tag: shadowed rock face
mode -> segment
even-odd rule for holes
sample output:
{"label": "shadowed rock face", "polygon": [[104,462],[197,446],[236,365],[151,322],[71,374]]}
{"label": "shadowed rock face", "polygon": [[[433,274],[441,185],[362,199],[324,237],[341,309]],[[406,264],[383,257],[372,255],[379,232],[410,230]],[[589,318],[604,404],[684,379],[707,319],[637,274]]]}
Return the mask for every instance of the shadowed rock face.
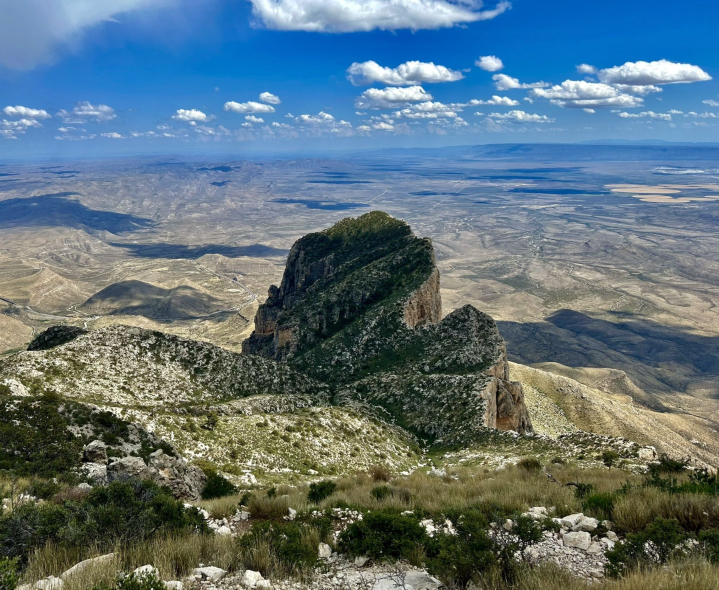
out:
{"label": "shadowed rock face", "polygon": [[64,326],[60,325],[51,327],[44,331],[34,338],[28,346],[27,351],[33,351],[48,350],[67,343],[88,332],[82,328],[71,326]]}
{"label": "shadowed rock face", "polygon": [[351,405],[368,405],[384,415],[389,414],[400,425],[438,442],[462,442],[480,434],[486,427],[527,432],[532,429],[520,384],[509,382],[505,345],[492,318],[468,305],[442,318],[439,271],[436,267],[431,241],[415,237],[407,224],[380,212],[373,212],[354,219],[345,219],[328,230],[303,237],[291,249],[281,284],[270,288],[268,299],[257,311],[254,334],[243,344],[243,352],[287,362],[296,369],[334,387],[337,401]]}

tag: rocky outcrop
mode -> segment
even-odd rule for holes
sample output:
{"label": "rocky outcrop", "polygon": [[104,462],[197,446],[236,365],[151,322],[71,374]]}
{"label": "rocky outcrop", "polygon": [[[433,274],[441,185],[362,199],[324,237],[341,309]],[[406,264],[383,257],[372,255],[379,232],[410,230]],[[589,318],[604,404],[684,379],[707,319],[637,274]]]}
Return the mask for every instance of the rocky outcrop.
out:
{"label": "rocky outcrop", "polygon": [[440,321],[442,317],[442,306],[440,290],[440,278],[439,271],[436,267],[425,283],[411,295],[404,307],[404,320],[408,327],[415,328],[430,323],[436,323]]}
{"label": "rocky outcrop", "polygon": [[161,486],[168,488],[177,499],[199,500],[207,480],[205,475],[200,468],[190,465],[183,459],[165,454],[163,450],[159,449],[149,456],[147,463],[141,457],[129,456],[114,461],[107,466],[107,479],[110,481],[132,479],[149,479]]}
{"label": "rocky outcrop", "polygon": [[476,437],[487,427],[531,433],[531,424],[520,384],[510,382],[505,345],[492,318],[468,305],[442,319],[440,277],[430,240],[415,237],[407,224],[378,211],[355,219],[345,219],[326,231],[306,236],[293,245],[280,287],[271,287],[268,299],[257,311],[254,334],[243,344],[243,352],[285,361],[296,369],[336,389],[337,398],[342,404],[371,406],[381,415],[425,437],[444,442],[461,442]]}

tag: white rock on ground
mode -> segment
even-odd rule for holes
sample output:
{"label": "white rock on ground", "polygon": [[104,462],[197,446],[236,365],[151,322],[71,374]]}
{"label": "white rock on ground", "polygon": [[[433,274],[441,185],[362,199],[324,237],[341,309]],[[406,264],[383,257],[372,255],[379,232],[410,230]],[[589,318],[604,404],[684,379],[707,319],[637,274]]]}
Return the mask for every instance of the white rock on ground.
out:
{"label": "white rock on ground", "polygon": [[260,572],[255,571],[251,570],[246,570],[243,575],[240,584],[246,588],[256,588],[258,583],[264,579]]}
{"label": "white rock on ground", "polygon": [[184,586],[182,582],[180,581],[165,581],[164,584],[167,590],[183,590]]}
{"label": "white rock on ground", "polygon": [[416,590],[435,590],[444,586],[441,582],[424,571],[408,571],[405,576],[404,581],[405,588],[410,587]]}
{"label": "white rock on ground", "polygon": [[112,562],[115,558],[115,553],[110,553],[108,554],[88,559],[78,563],[59,575],[61,579],[64,580],[75,575],[80,573],[90,567],[100,566]]}
{"label": "white rock on ground", "polygon": [[328,544],[324,543],[320,543],[318,547],[318,557],[321,559],[329,559],[332,555],[332,548]]}
{"label": "white rock on ground", "polygon": [[288,508],[288,514],[287,519],[291,521],[294,521],[297,515],[297,510],[296,510],[292,508]]}
{"label": "white rock on ground", "polygon": [[579,531],[592,532],[597,529],[599,525],[599,521],[594,518],[584,516],[572,529],[574,532]]}
{"label": "white rock on ground", "polygon": [[565,547],[576,548],[586,550],[591,546],[591,535],[587,532],[579,531],[577,532],[568,532],[563,535],[563,544]]}
{"label": "white rock on ground", "polygon": [[580,513],[572,514],[565,517],[561,519],[561,524],[565,527],[571,529],[575,526],[584,518],[584,514]]}
{"label": "white rock on ground", "polygon": [[201,578],[202,580],[217,581],[221,580],[227,573],[226,571],[221,568],[212,566],[204,566],[206,567],[195,568],[192,573],[197,577]]}

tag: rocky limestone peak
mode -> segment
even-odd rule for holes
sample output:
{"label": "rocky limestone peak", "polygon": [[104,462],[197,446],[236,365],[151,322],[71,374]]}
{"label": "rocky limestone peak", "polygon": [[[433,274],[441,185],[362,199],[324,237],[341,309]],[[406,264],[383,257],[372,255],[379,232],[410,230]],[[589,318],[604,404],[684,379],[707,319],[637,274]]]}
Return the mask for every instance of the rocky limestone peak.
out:
{"label": "rocky limestone peak", "polygon": [[355,218],[349,218],[324,231],[303,237],[292,246],[281,285],[271,287],[267,301],[259,308],[255,320],[255,330],[243,347],[243,352],[287,362],[298,370],[332,386],[342,403],[368,404],[420,435],[437,440],[458,442],[475,437],[485,427],[529,433],[532,429],[520,384],[509,381],[505,344],[492,318],[468,305],[442,319],[440,280],[431,241],[414,236],[406,223],[377,211]]}

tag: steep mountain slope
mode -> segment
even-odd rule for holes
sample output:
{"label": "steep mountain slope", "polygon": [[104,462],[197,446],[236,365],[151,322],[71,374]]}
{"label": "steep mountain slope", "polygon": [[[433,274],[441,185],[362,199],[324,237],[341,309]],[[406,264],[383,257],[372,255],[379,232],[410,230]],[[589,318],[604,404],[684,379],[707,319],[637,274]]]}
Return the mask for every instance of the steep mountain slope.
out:
{"label": "steep mountain slope", "polygon": [[580,431],[614,437],[624,437],[640,444],[654,447],[657,451],[671,456],[692,458],[695,462],[711,465],[719,465],[719,448],[714,429],[705,421],[690,415],[657,412],[636,402],[628,391],[634,393],[636,386],[620,371],[608,369],[572,369],[552,362],[537,368],[510,363],[510,376],[522,383],[535,429],[538,433],[555,436],[565,433]]}
{"label": "steep mountain slope", "polygon": [[301,371],[333,386],[343,404],[368,403],[411,431],[438,442],[453,443],[472,440],[487,427],[531,433],[531,422],[525,408],[521,386],[509,381],[505,346],[493,320],[471,306],[461,308],[442,320],[439,277],[430,240],[416,238],[407,224],[376,210],[355,219],[349,217],[327,230],[303,237],[292,247],[280,287],[271,287],[266,303],[259,308],[255,320],[255,331],[242,347],[245,353],[281,360]]}

